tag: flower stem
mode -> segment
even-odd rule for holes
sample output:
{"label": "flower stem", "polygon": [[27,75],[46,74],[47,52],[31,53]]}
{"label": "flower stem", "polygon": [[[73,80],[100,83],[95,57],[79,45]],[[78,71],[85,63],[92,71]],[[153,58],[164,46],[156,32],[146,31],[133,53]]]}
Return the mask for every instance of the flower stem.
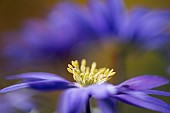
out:
{"label": "flower stem", "polygon": [[126,76],[126,70],[127,72],[126,67],[126,61],[127,53],[127,49],[126,49],[123,47],[120,52],[119,60],[119,64],[120,70],[119,71],[121,72],[119,72],[121,76],[121,80],[122,82],[126,80],[127,79]]}
{"label": "flower stem", "polygon": [[90,101],[88,100],[86,107],[86,113],[91,113]]}
{"label": "flower stem", "polygon": [[117,53],[116,59],[115,63],[116,62],[117,71],[119,76],[119,81],[122,82],[126,80],[127,79],[126,76],[126,70],[127,72],[126,67],[126,62],[127,56],[128,52],[127,54],[128,49],[125,47],[123,46],[122,45]]}

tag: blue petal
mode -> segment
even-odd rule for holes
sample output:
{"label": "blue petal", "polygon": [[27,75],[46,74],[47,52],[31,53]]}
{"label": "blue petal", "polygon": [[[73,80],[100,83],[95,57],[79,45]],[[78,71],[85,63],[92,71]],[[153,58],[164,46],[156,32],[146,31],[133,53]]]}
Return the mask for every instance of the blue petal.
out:
{"label": "blue petal", "polygon": [[61,98],[59,105],[58,113],[80,113],[84,111],[86,107],[87,102],[89,98],[89,94],[83,89],[75,88],[74,89],[70,89],[64,92],[64,93]]}
{"label": "blue petal", "polygon": [[110,29],[110,23],[108,21],[109,17],[107,16],[110,16],[108,9],[108,6],[102,2],[98,0],[90,0],[89,3],[90,1],[89,5],[90,13],[88,13],[92,15],[90,15],[92,18],[92,23],[91,23],[94,28],[94,29],[97,33],[99,35],[106,35]]}
{"label": "blue petal", "polygon": [[169,105],[163,101],[150,96],[146,95],[142,93],[135,93],[137,94],[133,93],[134,94],[130,93],[132,94],[124,94],[116,95],[115,97],[120,100],[128,104],[133,105],[135,106],[144,108],[160,112],[165,113],[170,113],[170,105]]}
{"label": "blue petal", "polygon": [[29,82],[29,87],[36,90],[45,91],[51,91],[58,90],[62,90],[70,88],[72,88],[77,87],[72,83],[67,81],[53,80],[42,80],[44,81]]}
{"label": "blue petal", "polygon": [[111,15],[110,20],[112,24],[113,33],[114,32],[116,32],[116,34],[119,30],[122,24],[122,22],[124,19],[126,15],[125,14],[126,9],[125,11],[124,1],[122,0],[107,0],[107,3],[109,8],[108,12],[112,13],[109,15]]}
{"label": "blue petal", "polygon": [[122,20],[123,25],[122,25],[120,30],[119,33],[120,38],[124,40],[122,41],[130,42],[134,39],[132,38],[135,37],[136,29],[138,28],[138,24],[141,22],[139,22],[143,16],[144,17],[148,12],[148,10],[144,8],[136,8],[131,11],[131,15],[128,17],[124,18],[123,22]]}
{"label": "blue petal", "polygon": [[141,47],[145,49],[146,49],[150,48],[148,49],[154,49],[162,46],[167,44],[168,37],[167,26],[168,22],[169,24],[169,18],[168,18],[166,13],[165,12],[167,11],[154,11],[156,12],[151,12],[146,15],[141,19],[140,20],[139,25],[138,23],[138,27],[136,31],[138,31],[134,34],[136,34],[136,37],[138,37],[136,41],[140,43],[140,42],[145,43],[145,46]]}
{"label": "blue petal", "polygon": [[58,76],[58,75],[50,73],[42,72],[28,72],[30,73],[25,73],[17,75],[9,76],[8,75],[7,79],[18,79],[33,80],[56,80],[67,81],[63,78]]}
{"label": "blue petal", "polygon": [[27,88],[31,88],[35,90],[44,91],[48,91],[61,90],[71,88],[75,88],[76,86],[72,83],[67,81],[51,80],[42,80],[40,81],[36,81],[32,82],[22,83],[10,86],[5,88],[1,90],[0,89],[0,93],[4,93],[20,89]]}
{"label": "blue petal", "polygon": [[28,83],[21,83],[19,84],[13,85],[2,89],[1,88],[0,93],[4,93],[16,90],[20,89],[27,88],[29,87]]}
{"label": "blue petal", "polygon": [[131,89],[140,90],[150,89],[153,88],[167,84],[169,82],[168,79],[164,78],[160,76],[146,75],[142,75],[144,76],[140,76],[132,78],[122,83],[117,87],[120,87],[125,86]]}
{"label": "blue petal", "polygon": [[167,92],[155,90],[143,90],[145,91],[141,91],[147,94],[152,94],[164,96],[170,96],[170,92]]}
{"label": "blue petal", "polygon": [[[59,46],[58,49],[62,47],[62,48],[64,47],[68,49],[70,49],[70,45],[71,46],[78,41],[83,40],[87,40],[89,36],[90,35],[94,35],[94,29],[90,23],[91,17],[89,17],[89,13],[85,13],[85,12],[81,6],[72,3],[66,2],[63,3],[56,6],[58,7],[56,8],[49,14],[48,19],[49,24],[53,27],[54,30],[53,30],[58,38],[56,38],[58,43],[55,45]],[[66,33],[62,32],[64,31],[69,31]],[[82,38],[85,36],[87,38]]]}
{"label": "blue petal", "polygon": [[106,99],[97,100],[98,105],[100,109],[102,112],[103,113],[117,113],[117,112],[116,108],[117,110],[116,105],[116,101],[110,98],[106,98]]}
{"label": "blue petal", "polygon": [[46,91],[61,90],[69,88],[76,87],[74,84],[54,74],[41,72],[29,72],[31,73],[27,73],[11,76],[7,78],[10,79],[23,79],[25,83],[17,84],[3,89],[1,92],[6,92],[15,90],[28,87],[33,89],[42,91]]}
{"label": "blue petal", "polygon": [[105,84],[96,85],[92,85],[88,87],[84,88],[88,91],[86,92],[89,92],[90,95],[96,99],[104,99],[116,94],[117,92],[116,86],[115,88],[114,86],[110,84],[104,83]]}
{"label": "blue petal", "polygon": [[149,37],[147,36],[152,37],[150,38],[157,36],[155,35],[164,34],[165,32],[165,31],[168,21],[169,23],[169,18],[167,13],[166,15],[166,11],[153,11],[155,12],[151,12],[144,16],[141,20],[139,24],[139,35],[140,37],[145,39],[145,37]]}

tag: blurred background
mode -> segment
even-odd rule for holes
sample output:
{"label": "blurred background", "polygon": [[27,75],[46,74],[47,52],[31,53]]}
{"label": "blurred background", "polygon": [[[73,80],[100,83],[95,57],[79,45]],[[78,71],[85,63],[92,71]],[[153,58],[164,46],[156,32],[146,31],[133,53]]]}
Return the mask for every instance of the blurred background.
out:
{"label": "blurred background", "polygon": [[[33,1],[29,0],[1,0],[0,3],[0,89],[19,82],[20,81],[9,81],[5,79],[5,77],[26,72],[46,72],[55,73],[71,81],[73,81],[72,75],[67,72],[67,64],[74,60],[86,59],[89,66],[94,60],[99,65],[96,67],[106,67],[115,69],[116,74],[109,82],[114,84],[118,84],[125,80],[139,75],[150,74],[163,76],[170,79],[170,26],[170,17],[169,19],[170,4],[170,0],[124,0],[124,8],[120,9],[113,9],[113,16],[120,16],[120,18],[113,18],[114,22],[110,21],[108,11],[111,10],[110,6],[101,5],[94,2],[89,5],[88,0],[68,0],[61,0],[37,0]],[[42,93],[33,91],[28,89],[27,89],[5,94],[0,94],[0,107],[0,112],[5,113],[54,113],[57,105],[57,102],[60,92]],[[120,104],[119,113],[144,113],[156,113],[156,112],[123,104]],[[157,89],[170,92],[170,84]],[[158,97],[170,104],[170,97]],[[105,0],[100,0],[101,4],[105,4]],[[6,107],[11,110],[1,109]],[[164,11],[162,14],[156,14],[162,11]],[[18,99],[22,96],[23,99]],[[131,28],[138,29],[136,30],[131,29]],[[118,22],[122,19],[122,22]]]}

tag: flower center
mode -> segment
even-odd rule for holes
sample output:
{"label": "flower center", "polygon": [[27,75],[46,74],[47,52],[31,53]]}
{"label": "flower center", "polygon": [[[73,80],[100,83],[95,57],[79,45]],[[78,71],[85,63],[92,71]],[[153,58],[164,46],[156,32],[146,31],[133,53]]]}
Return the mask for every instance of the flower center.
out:
{"label": "flower center", "polygon": [[86,61],[84,58],[81,62],[81,64],[79,68],[79,64],[77,60],[71,62],[71,64],[68,64],[68,69],[67,67],[68,72],[72,73],[73,75],[74,80],[80,85],[83,87],[86,86],[93,84],[100,84],[109,80],[115,73],[112,68],[111,70],[109,69],[104,68],[106,67],[102,68],[96,69],[96,64],[97,66],[96,62],[94,62],[92,63],[91,68],[87,66],[86,68]]}

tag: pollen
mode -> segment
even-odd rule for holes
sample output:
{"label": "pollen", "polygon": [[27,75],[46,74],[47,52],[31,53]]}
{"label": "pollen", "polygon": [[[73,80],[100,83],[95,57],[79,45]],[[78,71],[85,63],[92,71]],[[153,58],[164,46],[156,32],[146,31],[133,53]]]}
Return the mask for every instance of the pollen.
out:
{"label": "pollen", "polygon": [[111,69],[111,70],[104,67],[105,68],[102,68],[96,69],[97,64],[98,63],[94,62],[91,64],[91,68],[87,66],[86,65],[86,61],[84,58],[81,62],[81,63],[80,67],[79,64],[77,60],[71,62],[71,64],[68,64],[68,69],[67,67],[68,72],[69,72],[74,75],[73,76],[74,80],[81,86],[83,87],[94,84],[102,84],[104,82],[108,81],[115,73],[113,69]]}

